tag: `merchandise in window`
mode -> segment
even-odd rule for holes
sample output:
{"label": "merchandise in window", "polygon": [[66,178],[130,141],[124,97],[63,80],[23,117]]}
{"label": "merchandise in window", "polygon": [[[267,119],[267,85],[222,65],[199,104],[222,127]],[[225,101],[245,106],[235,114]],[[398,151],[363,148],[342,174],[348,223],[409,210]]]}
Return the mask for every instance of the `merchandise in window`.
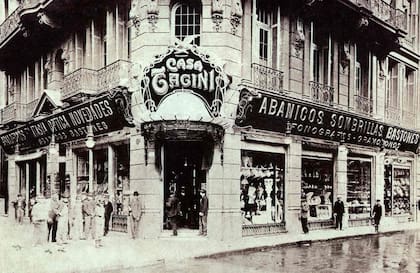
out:
{"label": "merchandise in window", "polygon": [[331,219],[332,213],[333,173],[333,164],[332,160],[321,158],[313,159],[315,158],[302,158],[302,180],[301,199],[307,201],[310,207],[309,216],[309,220],[322,220]]}
{"label": "merchandise in window", "polygon": [[351,219],[358,218],[366,218],[370,217],[371,193],[371,162],[367,160],[348,159],[347,164],[347,198],[349,218]]}
{"label": "merchandise in window", "polygon": [[242,222],[244,225],[259,224],[282,223],[284,219],[284,155],[261,152],[246,151],[242,151],[241,175],[240,180],[241,192],[240,197],[242,216]]}
{"label": "merchandise in window", "polygon": [[387,216],[409,214],[410,212],[410,168],[397,168],[390,165],[385,165],[384,198],[385,215]]}

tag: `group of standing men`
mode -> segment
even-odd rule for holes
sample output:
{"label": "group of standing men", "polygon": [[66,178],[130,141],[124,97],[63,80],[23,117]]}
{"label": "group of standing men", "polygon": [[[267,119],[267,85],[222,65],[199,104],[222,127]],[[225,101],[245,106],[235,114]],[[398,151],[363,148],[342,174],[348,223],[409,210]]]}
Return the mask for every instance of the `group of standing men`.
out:
{"label": "group of standing men", "polygon": [[[333,213],[335,220],[335,228],[342,230],[343,228],[343,223],[342,223],[344,212],[345,214],[345,208],[344,203],[341,199],[341,197],[337,197],[337,199],[333,207]],[[309,212],[310,209],[307,201],[303,199],[301,206],[300,214],[300,218],[302,229],[305,234],[309,232],[308,224]],[[378,199],[373,208],[372,215],[373,223],[375,227],[375,231],[378,232],[379,230],[379,225],[382,215],[382,207]]]}
{"label": "group of standing men", "polygon": [[89,194],[77,197],[74,204],[70,204],[68,196],[64,195],[59,199],[57,194],[53,194],[49,202],[42,196],[37,197],[31,211],[32,221],[34,228],[34,245],[42,244],[45,240],[61,244],[65,243],[70,239],[76,240],[79,239],[87,239],[91,236],[95,241],[95,246],[98,247],[102,246],[102,237],[108,233],[109,225],[109,220],[113,211],[112,204],[109,200],[108,196],[97,195],[96,198],[90,192]]}

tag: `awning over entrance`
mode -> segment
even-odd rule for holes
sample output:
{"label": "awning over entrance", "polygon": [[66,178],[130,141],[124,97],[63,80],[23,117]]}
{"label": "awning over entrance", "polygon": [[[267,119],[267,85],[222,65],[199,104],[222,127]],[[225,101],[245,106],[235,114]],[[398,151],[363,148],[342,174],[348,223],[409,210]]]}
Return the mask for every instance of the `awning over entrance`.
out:
{"label": "awning over entrance", "polygon": [[85,138],[87,135],[87,127],[92,126],[94,135],[98,135],[121,129],[127,126],[132,126],[131,103],[131,94],[126,89],[116,88],[99,97],[95,98],[90,101],[85,102],[39,120],[30,121],[23,125],[0,135],[0,144],[7,154],[13,154],[17,146],[20,151],[25,151],[46,146],[50,143],[52,134],[54,134],[56,143],[62,143]]}

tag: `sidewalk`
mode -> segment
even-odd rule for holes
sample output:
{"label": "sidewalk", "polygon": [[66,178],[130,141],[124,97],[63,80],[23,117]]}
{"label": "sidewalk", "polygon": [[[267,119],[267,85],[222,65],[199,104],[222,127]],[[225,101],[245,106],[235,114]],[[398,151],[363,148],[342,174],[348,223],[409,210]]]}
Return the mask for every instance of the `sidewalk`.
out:
{"label": "sidewalk", "polygon": [[[181,233],[179,237],[164,237],[157,240],[132,240],[125,234],[113,232],[103,239],[104,248],[95,248],[93,240],[79,241],[70,241],[68,245],[60,246],[51,243],[36,247],[31,247],[33,230],[29,222],[20,226],[16,224],[11,224],[10,219],[0,216],[0,248],[3,254],[0,258],[0,264],[1,272],[9,273],[28,272],[99,272],[141,267],[143,272],[164,272],[165,263],[170,263],[189,258],[208,257],[222,255],[227,253],[238,252],[261,248],[267,248],[306,241],[318,241],[372,234],[374,234],[373,226],[352,228],[341,231],[331,229],[327,230],[312,231],[308,234],[286,234],[254,237],[245,238],[237,241],[221,242],[209,240],[205,238]],[[420,228],[418,222],[391,227],[381,226],[381,232],[394,232],[402,229],[406,230]]]}

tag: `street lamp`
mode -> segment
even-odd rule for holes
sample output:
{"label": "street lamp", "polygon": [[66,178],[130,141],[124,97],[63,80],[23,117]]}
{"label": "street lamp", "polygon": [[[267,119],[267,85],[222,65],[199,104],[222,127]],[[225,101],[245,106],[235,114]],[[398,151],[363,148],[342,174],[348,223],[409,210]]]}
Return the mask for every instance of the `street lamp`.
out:
{"label": "street lamp", "polygon": [[94,139],[93,128],[90,122],[87,128],[87,138],[85,142],[86,147],[88,148],[89,158],[89,182],[88,180],[89,186],[89,192],[92,193],[93,189],[93,176],[94,172],[93,163],[93,147],[94,149],[96,143]]}

